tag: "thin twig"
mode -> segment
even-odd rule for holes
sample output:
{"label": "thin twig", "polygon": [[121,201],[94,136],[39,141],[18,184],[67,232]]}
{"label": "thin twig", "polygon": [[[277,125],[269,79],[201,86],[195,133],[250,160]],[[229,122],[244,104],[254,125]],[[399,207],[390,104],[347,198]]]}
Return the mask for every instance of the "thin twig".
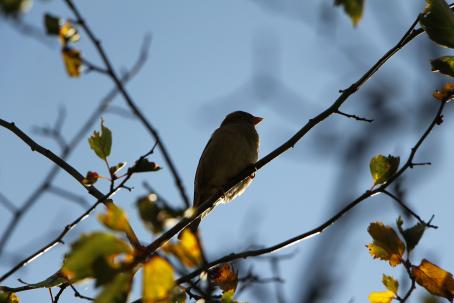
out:
{"label": "thin twig", "polygon": [[309,231],[279,243],[266,248],[255,250],[251,250],[238,253],[233,253],[217,259],[185,276],[179,278],[176,282],[178,284],[184,283],[189,280],[197,276],[201,273],[219,264],[233,261],[238,259],[242,259],[250,257],[254,257],[266,254],[273,253],[289,246],[310,238],[321,233],[355,207],[363,201],[372,196],[378,193],[381,193],[409,168],[418,149],[435,126],[436,125],[436,121],[441,114],[446,103],[442,102],[433,120],[414,146],[411,150],[410,154],[406,162],[396,173],[390,180],[374,190],[369,190],[367,191],[351,202],[336,214],[326,221],[317,227]]}
{"label": "thin twig", "polygon": [[390,192],[384,189],[383,188],[382,193],[383,193],[391,198],[395,201],[403,208],[408,212],[422,224],[426,226],[427,227],[437,229],[438,227],[439,226],[432,225],[429,220],[429,222],[426,222],[418,215],[412,210],[400,199],[396,196]]}
{"label": "thin twig", "polygon": [[[416,30],[414,29],[418,21],[417,17],[401,40],[381,58],[357,81],[341,93],[334,103],[321,113],[308,121],[296,134],[280,146],[261,159],[253,166],[247,168],[235,177],[223,188],[214,194],[198,207],[194,214],[188,218],[184,218],[171,228],[147,246],[145,254],[137,257],[137,262],[141,262],[147,259],[147,257],[153,253],[163,244],[200,216],[205,211],[226,192],[227,192],[238,183],[257,171],[289,149],[293,147],[307,132],[330,116],[354,93],[391,57],[409,42],[423,32],[423,29]],[[351,208],[377,191],[368,191],[353,202]],[[314,230],[314,232],[310,232],[303,238],[314,235],[319,230]],[[334,217],[334,222],[344,214],[342,212],[338,217]],[[327,222],[323,229],[330,225],[333,222]],[[260,251],[256,251],[257,255],[261,255]],[[349,210],[345,208],[345,213]]]}
{"label": "thin twig", "polygon": [[168,168],[169,167],[175,183],[179,191],[181,197],[186,207],[190,207],[190,201],[186,192],[182,181],[174,163],[170,156],[170,155],[156,129],[147,119],[130,96],[114,69],[99,39],[95,35],[82,16],[78,9],[74,4],[72,0],[64,0],[69,8],[75,16],[78,24],[82,27],[97,50],[103,61],[108,74],[119,90],[127,104],[140,121],[145,127],[158,144]]}
{"label": "thin twig", "polygon": [[339,110],[336,110],[334,113],[347,117],[353,119],[360,121],[363,121],[371,123],[375,120],[371,119],[369,119],[352,114],[348,114]]}
{"label": "thin twig", "polygon": [[67,190],[56,186],[50,185],[47,189],[47,191],[58,196],[74,202],[79,205],[83,207],[85,207],[89,206],[89,204],[85,198],[81,196],[71,192]]}
{"label": "thin twig", "polygon": [[89,297],[81,294],[72,284],[69,284],[69,285],[72,289],[74,292],[74,296],[76,297],[90,301],[94,301],[94,298]]}
{"label": "thin twig", "polygon": [[16,213],[18,209],[17,208],[6,196],[1,193],[0,194],[0,204],[1,204],[11,212],[14,213]]}
{"label": "thin twig", "polygon": [[[44,177],[42,182],[30,195],[15,214],[0,237],[0,255],[1,255],[6,244],[10,238],[13,232],[18,226],[25,213],[27,213],[52,183],[54,179],[57,175],[60,169],[59,165],[54,165],[45,177]],[[98,106],[93,112],[68,144],[66,148],[61,152],[60,157],[64,160],[68,158],[78,144],[85,138],[87,133],[91,130],[94,124],[98,121],[100,116],[110,105],[119,92],[117,88],[115,87],[102,99]],[[136,75],[144,65],[148,57],[148,51],[150,42],[147,35],[144,39],[138,58],[131,68],[129,72],[125,74],[121,81],[126,84],[130,80]]]}

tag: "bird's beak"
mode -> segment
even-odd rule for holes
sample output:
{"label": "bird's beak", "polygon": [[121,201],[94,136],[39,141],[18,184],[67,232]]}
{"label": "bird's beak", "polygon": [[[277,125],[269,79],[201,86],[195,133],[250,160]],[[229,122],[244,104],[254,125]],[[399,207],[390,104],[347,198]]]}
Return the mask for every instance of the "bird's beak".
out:
{"label": "bird's beak", "polygon": [[260,123],[263,119],[262,117],[254,117],[253,120],[252,119],[254,125],[256,125]]}

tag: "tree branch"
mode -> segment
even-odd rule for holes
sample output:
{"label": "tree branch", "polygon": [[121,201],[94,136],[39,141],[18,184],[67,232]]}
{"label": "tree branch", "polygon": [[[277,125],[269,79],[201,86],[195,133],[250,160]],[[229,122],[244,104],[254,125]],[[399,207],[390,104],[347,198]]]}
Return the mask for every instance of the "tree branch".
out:
{"label": "tree branch", "polygon": [[437,125],[437,121],[440,117],[446,103],[447,102],[441,102],[440,106],[434,118],[426,130],[411,150],[410,154],[406,162],[388,182],[373,190],[369,190],[351,202],[340,211],[332,217],[319,226],[309,231],[272,246],[262,249],[245,251],[240,253],[234,253],[225,256],[213,261],[189,274],[178,279],[175,283],[179,284],[183,283],[197,276],[201,273],[217,265],[239,259],[243,259],[262,255],[272,253],[312,237],[321,233],[326,229],[359,204],[366,199],[378,193],[383,193],[387,187],[391,184],[409,168],[418,149],[431,131]]}
{"label": "tree branch", "polygon": [[[33,191],[20,209],[15,214],[0,237],[0,255],[1,255],[6,244],[15,229],[25,213],[28,212],[45,191],[49,188],[60,169],[59,165],[54,165],[48,173],[43,179],[43,182]],[[60,156],[63,160],[67,159],[77,145],[85,138],[87,133],[91,130],[93,126],[98,120],[101,115],[110,105],[119,92],[117,88],[114,88],[103,98],[98,106],[65,148],[61,153]],[[144,39],[139,55],[136,61],[129,71],[125,74],[121,80],[123,83],[127,83],[138,73],[145,63],[148,57],[149,39],[146,35]]]}
{"label": "tree branch", "polygon": [[[414,30],[419,18],[416,18],[410,27],[398,43],[392,48],[382,57],[358,80],[345,90],[343,90],[341,94],[334,102],[334,103],[321,113],[308,121],[296,134],[280,146],[258,161],[253,167],[249,167],[235,177],[221,190],[214,194],[198,207],[194,214],[190,217],[181,219],[178,223],[147,246],[144,254],[136,258],[136,262],[143,262],[163,244],[201,215],[204,211],[210,208],[214,202],[218,200],[225,192],[227,192],[237,184],[273,160],[292,147],[308,132],[314,127],[336,112],[344,102],[364,84],[384,63],[409,42],[423,32],[423,29]],[[375,191],[369,191],[365,193],[353,202],[354,206],[362,201],[372,193],[377,193],[376,189]],[[315,233],[310,232],[304,238]],[[328,223],[324,228],[332,223]],[[346,208],[345,212],[350,210]],[[333,222],[339,218],[335,218]],[[69,0],[64,1],[71,2]]]}
{"label": "tree branch", "polygon": [[115,84],[129,107],[139,120],[145,127],[154,139],[157,142],[166,163],[169,167],[175,183],[179,191],[181,197],[186,207],[190,207],[190,201],[186,192],[183,184],[175,165],[172,160],[169,153],[157,131],[140,110],[131,97],[117,75],[113,68],[112,64],[100,42],[86,22],[72,0],[64,0],[68,7],[72,11],[76,18],[77,23],[82,27],[96,48],[104,63],[107,73]]}

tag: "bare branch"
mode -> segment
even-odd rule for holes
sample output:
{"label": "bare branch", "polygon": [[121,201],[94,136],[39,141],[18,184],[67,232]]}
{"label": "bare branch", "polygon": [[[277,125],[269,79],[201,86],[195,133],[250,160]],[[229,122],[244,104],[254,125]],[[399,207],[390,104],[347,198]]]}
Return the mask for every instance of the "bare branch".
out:
{"label": "bare branch", "polygon": [[[2,253],[4,248],[12,233],[19,225],[19,223],[25,213],[29,211],[32,207],[51,184],[61,168],[55,164],[43,179],[43,181],[30,195],[9,223],[0,238],[0,256]],[[91,130],[93,126],[99,119],[101,115],[110,105],[119,92],[117,88],[114,88],[102,99],[98,106],[89,117],[72,139],[64,150],[61,152],[60,157],[64,160],[69,156],[77,145],[85,138],[87,133]],[[138,58],[128,73],[127,72],[121,80],[124,84],[130,81],[140,70],[144,65],[148,57],[148,53],[150,41],[148,35],[144,39]]]}
{"label": "bare branch", "polygon": [[0,194],[0,204],[1,204],[10,211],[10,212],[15,213],[17,212],[17,208],[6,196],[1,193]]}
{"label": "bare branch", "polygon": [[[145,254],[137,257],[137,262],[141,262],[147,259],[147,257],[153,253],[163,244],[201,215],[206,210],[226,192],[227,192],[237,184],[273,160],[292,147],[308,132],[314,127],[339,110],[340,106],[368,80],[386,61],[413,39],[423,32],[423,29],[414,30],[419,18],[416,19],[398,43],[392,48],[382,57],[357,81],[348,88],[342,91],[341,95],[334,101],[334,103],[321,113],[308,121],[296,134],[280,146],[258,161],[254,166],[246,168],[245,170],[235,177],[221,190],[214,194],[198,207],[195,213],[189,218],[184,218],[170,229],[147,246]],[[368,191],[352,202],[350,208],[344,209],[337,218],[336,216],[322,226],[322,230],[338,219],[346,212],[377,191]],[[318,228],[301,236],[301,239],[299,237],[289,240],[290,243],[300,240],[319,233]],[[270,251],[255,251],[254,256],[273,251],[286,246],[284,242],[282,247],[279,245]],[[65,0],[70,3],[72,1]]]}
{"label": "bare branch", "polygon": [[384,192],[386,188],[402,175],[405,171],[409,169],[416,152],[432,130],[437,125],[437,121],[443,110],[446,102],[441,102],[440,106],[434,118],[428,127],[411,150],[410,154],[406,162],[396,173],[390,180],[374,190],[369,190],[367,191],[351,202],[336,214],[326,221],[317,227],[309,231],[269,247],[261,249],[245,251],[238,253],[233,253],[220,258],[196,270],[191,273],[176,280],[177,285],[185,282],[197,276],[201,273],[217,265],[239,259],[244,259],[250,257],[254,257],[275,252],[294,244],[310,238],[321,233],[355,207],[363,201],[376,194]]}
{"label": "bare branch", "polygon": [[384,190],[381,192],[390,197],[395,201],[403,208],[407,211],[422,224],[426,226],[427,227],[437,229],[438,227],[439,226],[432,225],[429,220],[429,222],[424,222],[426,221],[422,220],[420,216],[418,215],[406,205],[403,201],[393,194],[386,190]]}
{"label": "bare branch", "polygon": [[334,113],[347,117],[353,119],[360,121],[363,121],[371,123],[375,120],[372,119],[369,119],[357,116],[358,115],[348,114],[343,112],[339,110],[336,110]]}
{"label": "bare branch", "polygon": [[186,207],[190,207],[190,201],[186,192],[183,184],[175,165],[172,160],[169,153],[157,131],[147,119],[144,114],[143,114],[130,96],[117,74],[114,70],[112,64],[100,42],[86,22],[79,11],[74,4],[72,0],[65,0],[65,2],[69,8],[74,14],[78,23],[85,31],[97,50],[103,61],[108,74],[124,98],[131,110],[145,127],[151,135],[158,143],[160,149],[166,163],[170,169],[172,175],[181,197]]}
{"label": "bare branch", "polygon": [[89,204],[84,197],[81,196],[71,192],[67,190],[56,186],[50,185],[47,189],[47,191],[56,195],[60,197],[62,197],[70,201],[72,201],[79,205],[83,207],[85,207],[89,206]]}

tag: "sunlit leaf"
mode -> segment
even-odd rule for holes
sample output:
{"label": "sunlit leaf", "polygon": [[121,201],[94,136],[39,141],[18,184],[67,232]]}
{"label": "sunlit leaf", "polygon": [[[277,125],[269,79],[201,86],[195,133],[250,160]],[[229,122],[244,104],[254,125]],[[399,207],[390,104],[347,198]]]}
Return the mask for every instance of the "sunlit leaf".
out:
{"label": "sunlit leaf", "polygon": [[370,164],[370,170],[374,183],[374,185],[381,184],[386,182],[394,175],[397,170],[398,166],[399,166],[400,158],[389,155],[386,157],[382,155],[376,155],[371,159]]}
{"label": "sunlit leaf", "polygon": [[384,274],[383,273],[382,282],[383,284],[387,289],[395,294],[397,294],[399,286],[399,282],[392,277],[393,276],[388,276]]}
{"label": "sunlit leaf", "polygon": [[202,254],[200,245],[199,241],[197,237],[193,232],[188,229],[184,229],[182,233],[180,239],[177,243],[169,243],[169,242],[162,246],[162,248],[165,252],[173,254],[181,263],[188,267],[195,267],[201,264],[202,258]]}
{"label": "sunlit leaf", "polygon": [[125,162],[121,162],[115,165],[116,166],[111,166],[109,169],[110,173],[113,175],[117,174],[119,171],[125,167],[127,163]]}
{"label": "sunlit leaf", "polygon": [[104,125],[104,121],[102,119],[101,124],[101,132],[95,131],[92,135],[88,140],[88,142],[90,146],[94,151],[98,157],[104,160],[106,160],[109,155],[110,155],[112,144],[112,134],[109,128],[108,128]]}
{"label": "sunlit leaf", "polygon": [[136,173],[143,172],[152,172],[160,170],[161,168],[158,164],[154,162],[150,162],[149,160],[145,158],[141,158],[135,162],[134,166],[130,168],[130,172]]}
{"label": "sunlit leaf", "polygon": [[412,251],[419,242],[424,233],[426,227],[424,224],[420,223],[415,224],[413,227],[406,229],[402,229],[403,222],[400,216],[397,221],[397,224],[399,231],[403,237],[406,243],[408,251]]}
{"label": "sunlit leaf", "polygon": [[430,39],[439,44],[450,48],[454,48],[454,16],[446,1],[442,0],[426,0],[427,6],[424,13],[420,17],[419,21],[422,27],[426,32],[430,38]]}
{"label": "sunlit leaf", "polygon": [[106,261],[113,265],[113,258],[121,254],[127,254],[132,252],[130,245],[112,234],[99,232],[96,232],[82,235],[79,240],[78,240],[71,245],[71,250],[65,259],[61,271],[64,277],[73,282],[89,277],[94,277],[95,273],[95,265],[100,264],[100,259],[108,260]]}
{"label": "sunlit leaf", "polygon": [[46,31],[48,35],[59,35],[60,33],[60,29],[61,19],[47,13],[44,16],[44,23]]}
{"label": "sunlit leaf", "polygon": [[97,182],[97,181],[100,177],[98,173],[93,171],[88,171],[85,177],[82,181],[83,184],[88,187],[89,186],[90,186]]}
{"label": "sunlit leaf", "polygon": [[418,267],[413,267],[411,272],[413,277],[417,283],[423,287],[432,294],[438,296],[443,297],[451,301],[453,300],[454,292],[454,280],[452,274],[439,267],[424,258]]}
{"label": "sunlit leaf", "polygon": [[61,43],[65,46],[70,42],[72,43],[77,42],[80,38],[78,31],[70,21],[66,21],[60,28],[59,33]]}
{"label": "sunlit leaf", "polygon": [[0,303],[19,303],[20,301],[18,297],[17,297],[15,293],[6,292],[1,290],[0,291]]}
{"label": "sunlit leaf", "polygon": [[114,278],[111,283],[105,285],[100,293],[96,298],[94,302],[97,303],[126,303],[130,292],[133,279],[135,273],[129,272],[125,272],[116,274]]}
{"label": "sunlit leaf", "polygon": [[368,300],[372,303],[389,303],[394,299],[395,295],[393,292],[388,290],[389,291],[377,292],[371,292],[368,297]]}
{"label": "sunlit leaf", "polygon": [[233,290],[235,292],[238,282],[238,273],[234,270],[232,265],[224,263],[210,271],[210,275],[212,279],[213,284],[218,286],[225,292]]}
{"label": "sunlit leaf", "polygon": [[235,290],[231,289],[233,290],[225,291],[222,293],[221,302],[222,303],[238,303],[238,301],[234,300],[234,298]]}
{"label": "sunlit leaf", "polygon": [[436,59],[432,60],[431,61],[432,71],[441,73],[449,76],[454,77],[454,56],[443,56]]}
{"label": "sunlit leaf", "polygon": [[114,204],[111,200],[110,200],[105,203],[107,209],[106,213],[99,214],[98,217],[99,221],[112,230],[121,232],[125,233],[128,238],[134,246],[139,246],[139,241],[136,236],[131,226],[128,221],[126,213],[120,208]]}
{"label": "sunlit leaf", "polygon": [[362,18],[364,6],[364,0],[335,0],[335,5],[341,5],[345,8],[344,9],[347,14],[351,19],[354,26],[356,26]]}
{"label": "sunlit leaf", "polygon": [[375,258],[382,260],[388,261],[391,266],[395,266],[401,263],[401,259],[403,255],[405,248],[404,244],[397,235],[393,228],[389,226],[385,226],[382,222],[376,222],[370,224],[368,228],[369,233],[373,239],[373,242],[367,245],[370,254]]}
{"label": "sunlit leaf", "polygon": [[175,286],[173,269],[170,263],[169,263],[164,259],[158,256],[154,256],[143,266],[143,284],[142,303],[164,303],[171,302],[172,294],[172,290]]}
{"label": "sunlit leaf", "polygon": [[72,48],[66,47],[65,46],[62,50],[63,62],[64,60],[65,67],[67,72],[70,77],[79,77],[82,64],[81,54],[80,51]]}

